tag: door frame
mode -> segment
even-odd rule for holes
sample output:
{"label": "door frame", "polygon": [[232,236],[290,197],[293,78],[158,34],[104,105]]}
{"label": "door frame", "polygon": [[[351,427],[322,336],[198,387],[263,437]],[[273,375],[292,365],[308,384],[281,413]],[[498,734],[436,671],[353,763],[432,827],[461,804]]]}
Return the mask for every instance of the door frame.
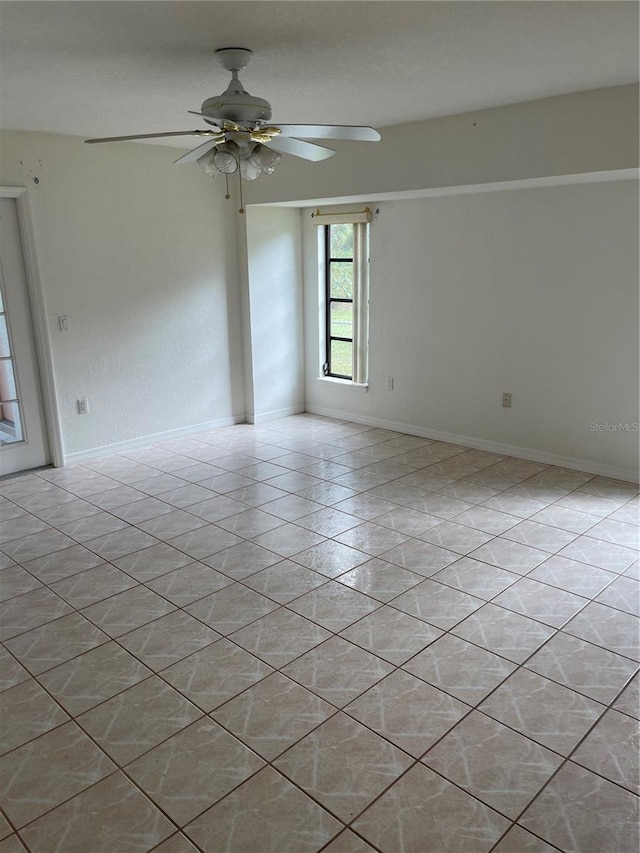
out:
{"label": "door frame", "polygon": [[28,188],[22,187],[0,186],[0,198],[8,198],[15,199],[27,288],[27,293],[34,336],[37,364],[39,371],[39,383],[44,413],[44,427],[53,467],[62,467],[65,463],[60,416],[58,405],[50,335],[46,319],[46,310],[42,282],[36,249],[35,235]]}

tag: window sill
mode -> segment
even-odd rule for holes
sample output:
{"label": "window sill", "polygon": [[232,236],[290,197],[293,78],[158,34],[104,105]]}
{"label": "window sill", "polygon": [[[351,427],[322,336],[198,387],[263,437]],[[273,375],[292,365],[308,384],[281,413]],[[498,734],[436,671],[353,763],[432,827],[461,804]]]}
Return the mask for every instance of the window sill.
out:
{"label": "window sill", "polygon": [[316,377],[316,381],[349,388],[368,390],[368,383],[356,383],[350,380],[342,379],[334,377],[323,377]]}

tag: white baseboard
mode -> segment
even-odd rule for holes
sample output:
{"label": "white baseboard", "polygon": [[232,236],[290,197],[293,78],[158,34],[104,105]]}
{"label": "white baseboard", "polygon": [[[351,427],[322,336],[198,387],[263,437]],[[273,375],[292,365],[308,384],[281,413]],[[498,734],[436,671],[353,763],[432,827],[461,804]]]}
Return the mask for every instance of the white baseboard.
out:
{"label": "white baseboard", "polygon": [[632,469],[607,465],[593,461],[562,456],[528,448],[524,448],[474,437],[440,431],[373,417],[366,417],[342,411],[307,405],[306,411],[310,413],[387,429],[403,433],[450,443],[561,467],[634,483],[638,483],[638,472]]}
{"label": "white baseboard", "polygon": [[592,461],[548,453],[530,448],[525,448],[479,438],[436,430],[379,418],[361,416],[348,412],[309,405],[305,407],[300,405],[258,414],[241,414],[195,425],[176,429],[63,455],[63,466],[135,449],[158,442],[245,422],[258,424],[305,412],[399,432],[501,454],[634,483],[638,483],[638,473],[629,468],[616,467]]}
{"label": "white baseboard", "polygon": [[116,454],[135,449],[159,442],[245,422],[246,418],[245,414],[221,418],[216,420],[148,435],[136,438],[72,453],[64,453],[62,465],[68,465],[108,455]]}
{"label": "white baseboard", "polygon": [[289,416],[306,412],[305,405],[301,404],[299,405],[257,414],[247,413],[246,418],[247,423],[255,424],[259,424]]}

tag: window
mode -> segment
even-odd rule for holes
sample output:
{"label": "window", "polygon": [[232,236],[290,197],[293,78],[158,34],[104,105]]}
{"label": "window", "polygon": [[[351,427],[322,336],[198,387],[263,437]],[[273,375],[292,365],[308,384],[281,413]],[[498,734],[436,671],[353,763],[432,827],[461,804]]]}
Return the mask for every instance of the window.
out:
{"label": "window", "polygon": [[369,237],[369,226],[367,222],[335,222],[324,226],[325,240],[325,338],[326,346],[323,372],[325,376],[352,381],[363,385],[367,379],[368,319]]}

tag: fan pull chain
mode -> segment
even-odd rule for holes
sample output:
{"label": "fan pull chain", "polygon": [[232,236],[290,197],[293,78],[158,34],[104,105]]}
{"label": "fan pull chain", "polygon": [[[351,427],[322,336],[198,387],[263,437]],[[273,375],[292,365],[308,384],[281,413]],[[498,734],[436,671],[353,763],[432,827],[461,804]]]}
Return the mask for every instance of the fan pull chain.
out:
{"label": "fan pull chain", "polygon": [[229,178],[228,174],[225,174],[226,188],[226,192],[225,199],[228,200],[231,198],[229,190]]}
{"label": "fan pull chain", "polygon": [[239,186],[240,204],[239,213],[244,215],[245,211],[243,202],[242,183],[242,177],[238,169],[239,181]]}

